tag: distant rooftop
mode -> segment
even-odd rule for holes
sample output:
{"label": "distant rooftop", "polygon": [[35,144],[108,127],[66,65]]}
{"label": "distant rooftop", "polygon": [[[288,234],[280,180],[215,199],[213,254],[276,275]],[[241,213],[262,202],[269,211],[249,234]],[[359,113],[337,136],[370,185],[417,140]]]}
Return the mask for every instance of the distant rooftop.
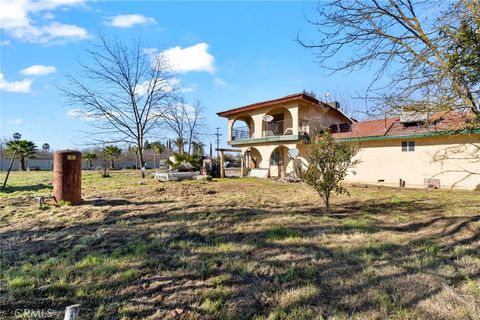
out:
{"label": "distant rooftop", "polygon": [[385,137],[408,136],[421,135],[464,130],[468,128],[468,124],[471,119],[471,114],[467,113],[457,112],[453,112],[435,113],[431,118],[426,121],[420,121],[416,123],[403,123],[399,117],[374,120],[370,120],[355,122],[349,125],[331,126],[333,137],[337,139],[363,139]]}

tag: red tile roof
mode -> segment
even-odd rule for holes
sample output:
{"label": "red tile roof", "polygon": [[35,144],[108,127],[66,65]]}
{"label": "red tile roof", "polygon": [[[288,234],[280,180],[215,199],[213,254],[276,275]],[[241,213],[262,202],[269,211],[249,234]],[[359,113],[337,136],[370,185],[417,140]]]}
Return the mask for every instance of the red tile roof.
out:
{"label": "red tile roof", "polygon": [[339,114],[349,122],[352,120],[341,111],[325,103],[320,101],[313,97],[304,93],[298,93],[296,94],[288,95],[280,98],[259,102],[228,110],[216,113],[218,116],[225,117],[252,110],[281,103],[297,101],[303,101],[319,107],[319,106],[323,106],[328,108],[334,112]]}
{"label": "red tile roof", "polygon": [[470,113],[452,112],[445,113],[437,113],[430,117],[428,121],[424,123],[418,123],[406,124],[401,122],[400,118],[389,118],[378,120],[370,120],[351,123],[350,130],[343,132],[336,132],[334,126],[332,129],[332,136],[337,139],[362,138],[368,137],[393,136],[400,136],[422,134],[428,133],[453,131],[466,129],[468,122],[472,119]]}
{"label": "red tile roof", "polygon": [[[374,136],[384,136],[390,128],[394,122],[401,120],[398,118],[386,118],[388,119],[376,120],[372,120],[356,122],[352,123],[349,131],[345,132],[334,133],[332,134],[336,139],[349,138],[369,137]],[[335,132],[335,130],[332,131]]]}

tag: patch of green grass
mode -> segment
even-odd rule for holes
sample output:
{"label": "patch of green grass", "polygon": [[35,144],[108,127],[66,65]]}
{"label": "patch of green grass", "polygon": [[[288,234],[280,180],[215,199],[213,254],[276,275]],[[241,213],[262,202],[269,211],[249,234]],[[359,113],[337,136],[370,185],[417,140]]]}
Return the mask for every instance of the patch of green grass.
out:
{"label": "patch of green grass", "polygon": [[208,279],[208,282],[215,286],[226,284],[230,281],[231,281],[233,277],[232,276],[231,274],[222,274]]}
{"label": "patch of green grass", "polygon": [[141,273],[140,272],[139,270],[135,269],[129,269],[119,274],[119,279],[123,282],[127,282],[127,283],[139,277]]}
{"label": "patch of green grass", "polygon": [[75,264],[75,267],[78,268],[87,268],[96,266],[100,265],[103,261],[103,259],[97,256],[92,255],[88,255],[82,259]]}
{"label": "patch of green grass", "polygon": [[33,288],[36,286],[36,279],[31,277],[22,276],[18,276],[8,281],[9,286],[13,289]]}
{"label": "patch of green grass", "polygon": [[293,306],[309,304],[318,294],[318,289],[314,285],[310,284],[309,285],[301,287],[290,289],[281,293],[278,299],[279,305],[283,308],[288,308]]}
{"label": "patch of green grass", "polygon": [[62,277],[58,279],[56,279],[49,284],[47,288],[48,292],[52,295],[57,296],[68,296],[72,287],[72,286],[68,281],[66,278]]}
{"label": "patch of green grass", "polygon": [[284,240],[290,238],[297,238],[302,236],[302,232],[293,229],[281,226],[279,226],[272,229],[266,230],[265,232],[266,240],[271,241]]}
{"label": "patch of green grass", "polygon": [[201,304],[199,308],[209,314],[214,315],[219,313],[221,309],[222,304],[222,300],[220,299],[214,299],[206,298]]}
{"label": "patch of green grass", "polygon": [[471,294],[475,296],[479,299],[480,299],[480,283],[478,280],[468,279],[462,283],[461,287],[461,290],[467,294]]}

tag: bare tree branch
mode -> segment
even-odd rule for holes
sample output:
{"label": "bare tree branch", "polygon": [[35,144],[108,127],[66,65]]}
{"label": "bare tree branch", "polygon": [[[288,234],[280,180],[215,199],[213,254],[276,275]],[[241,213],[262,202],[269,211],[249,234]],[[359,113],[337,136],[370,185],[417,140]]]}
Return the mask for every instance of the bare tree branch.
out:
{"label": "bare tree branch", "polygon": [[314,51],[318,62],[325,68],[333,72],[362,70],[369,67],[376,71],[365,96],[381,104],[389,103],[394,110],[402,111],[404,107],[414,105],[431,110],[468,110],[480,118],[480,109],[478,100],[479,84],[467,80],[467,70],[458,68],[453,70],[450,63],[453,53],[451,49],[452,39],[444,30],[456,30],[462,21],[480,17],[480,7],[477,0],[460,0],[456,3],[420,0],[415,1],[407,0],[368,1],[360,0],[333,0],[327,3],[319,2],[315,19],[306,19],[317,29],[320,40],[307,42],[298,36],[298,41],[301,45]]}
{"label": "bare tree branch", "polygon": [[100,136],[103,143],[125,142],[137,146],[140,160],[143,164],[143,147],[145,138],[154,128],[158,127],[160,120],[176,99],[177,83],[165,59],[161,54],[156,55],[153,59],[143,52],[140,41],[135,41],[130,47],[117,40],[110,40],[100,34],[100,42],[87,50],[92,61],[79,63],[81,71],[78,76],[67,76],[67,84],[60,89],[66,98],[69,104],[78,108],[77,113],[86,119],[89,125],[95,130],[91,133],[91,137]]}

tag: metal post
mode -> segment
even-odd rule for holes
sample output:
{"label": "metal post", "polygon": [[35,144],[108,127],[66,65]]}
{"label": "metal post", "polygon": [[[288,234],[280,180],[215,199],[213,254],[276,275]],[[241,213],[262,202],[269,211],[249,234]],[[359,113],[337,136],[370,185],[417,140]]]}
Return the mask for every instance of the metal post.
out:
{"label": "metal post", "polygon": [[240,153],[241,166],[240,167],[240,177],[243,177],[244,175],[245,168],[244,167],[245,163],[244,158],[244,154]]}
{"label": "metal post", "polygon": [[15,151],[12,156],[12,158],[7,172],[6,177],[3,184],[2,190],[4,190],[6,186],[6,184],[8,180],[11,169],[15,159],[16,153]]}
{"label": "metal post", "polygon": [[220,177],[223,178],[225,177],[224,159],[224,152],[222,151],[220,151]]}

